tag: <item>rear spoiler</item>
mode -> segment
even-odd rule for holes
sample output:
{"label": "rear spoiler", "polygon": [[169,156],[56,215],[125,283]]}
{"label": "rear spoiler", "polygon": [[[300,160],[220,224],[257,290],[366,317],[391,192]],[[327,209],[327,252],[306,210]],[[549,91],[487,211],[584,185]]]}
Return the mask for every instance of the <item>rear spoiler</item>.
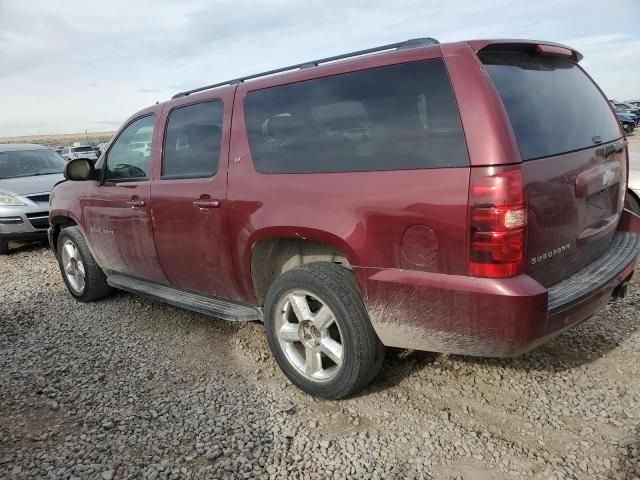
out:
{"label": "rear spoiler", "polygon": [[475,53],[486,52],[526,52],[535,55],[569,59],[577,64],[584,57],[579,52],[565,45],[552,42],[529,40],[513,40],[505,39],[503,40],[473,40],[467,42]]}

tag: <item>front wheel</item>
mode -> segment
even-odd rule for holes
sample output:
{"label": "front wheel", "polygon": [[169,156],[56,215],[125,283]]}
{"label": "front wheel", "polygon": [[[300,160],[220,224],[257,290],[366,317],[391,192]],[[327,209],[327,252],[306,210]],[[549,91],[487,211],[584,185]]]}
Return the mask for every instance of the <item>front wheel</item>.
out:
{"label": "front wheel", "polygon": [[269,346],[278,364],[287,377],[300,389],[312,396],[329,399],[338,399],[357,392],[373,379],[381,369],[384,353],[384,348],[372,327],[351,272],[337,265],[328,263],[313,263],[289,270],[276,279],[270,288],[265,299],[265,325]]}
{"label": "front wheel", "polygon": [[0,255],[7,255],[9,252],[9,245],[8,241],[1,239],[0,240]]}
{"label": "front wheel", "polygon": [[62,230],[57,241],[57,257],[63,279],[70,293],[80,302],[89,302],[104,297],[111,292],[104,273],[96,263],[79,228],[74,226]]}

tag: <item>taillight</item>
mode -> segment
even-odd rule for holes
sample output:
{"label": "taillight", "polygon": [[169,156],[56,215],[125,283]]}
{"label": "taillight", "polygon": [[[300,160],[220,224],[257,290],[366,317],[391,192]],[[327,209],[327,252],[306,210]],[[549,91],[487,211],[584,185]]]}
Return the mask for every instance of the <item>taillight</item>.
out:
{"label": "taillight", "polygon": [[501,278],[514,276],[522,273],[525,259],[526,217],[526,209],[524,195],[524,187],[521,166],[487,167],[471,168],[469,195],[469,275],[479,277]]}

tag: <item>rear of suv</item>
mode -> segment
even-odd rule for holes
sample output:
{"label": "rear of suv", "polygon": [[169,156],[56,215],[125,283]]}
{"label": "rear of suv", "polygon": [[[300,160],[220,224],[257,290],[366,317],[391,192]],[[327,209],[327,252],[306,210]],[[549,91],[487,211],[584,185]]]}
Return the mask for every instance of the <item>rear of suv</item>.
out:
{"label": "rear of suv", "polygon": [[[514,356],[527,351],[589,317],[613,297],[623,296],[640,248],[640,219],[624,208],[628,166],[627,142],[604,95],[578,64],[582,55],[566,46],[545,42],[488,40],[440,44],[432,39],[419,39],[297,65],[192,90],[135,114],[127,121],[98,162],[76,159],[65,167],[68,180],[53,190],[50,239],[70,293],[81,301],[96,300],[117,287],[227,320],[264,322],[269,345],[278,364],[293,383],[315,397],[340,398],[362,389],[381,369],[385,346],[484,356]],[[149,151],[131,148],[142,141],[152,143]]]}

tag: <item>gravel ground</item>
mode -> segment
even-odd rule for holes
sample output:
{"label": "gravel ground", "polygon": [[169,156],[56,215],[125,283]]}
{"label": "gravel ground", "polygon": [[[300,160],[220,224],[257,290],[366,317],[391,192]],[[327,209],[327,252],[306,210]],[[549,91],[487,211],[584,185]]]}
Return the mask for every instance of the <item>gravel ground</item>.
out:
{"label": "gravel ground", "polygon": [[38,246],[22,246],[0,262],[0,478],[382,478],[499,479],[506,478],[625,479],[640,478],[640,283],[636,278],[626,299],[608,306],[600,315],[530,354],[513,360],[481,359],[396,350],[389,351],[381,377],[358,397],[338,402],[314,401],[289,384],[271,359],[260,324],[231,324],[120,292],[94,304],[77,304],[66,292],[51,252]]}
{"label": "gravel ground", "polygon": [[637,133],[632,134],[628,136],[627,135],[628,147],[630,151],[631,151],[640,153],[640,128],[639,126]]}

